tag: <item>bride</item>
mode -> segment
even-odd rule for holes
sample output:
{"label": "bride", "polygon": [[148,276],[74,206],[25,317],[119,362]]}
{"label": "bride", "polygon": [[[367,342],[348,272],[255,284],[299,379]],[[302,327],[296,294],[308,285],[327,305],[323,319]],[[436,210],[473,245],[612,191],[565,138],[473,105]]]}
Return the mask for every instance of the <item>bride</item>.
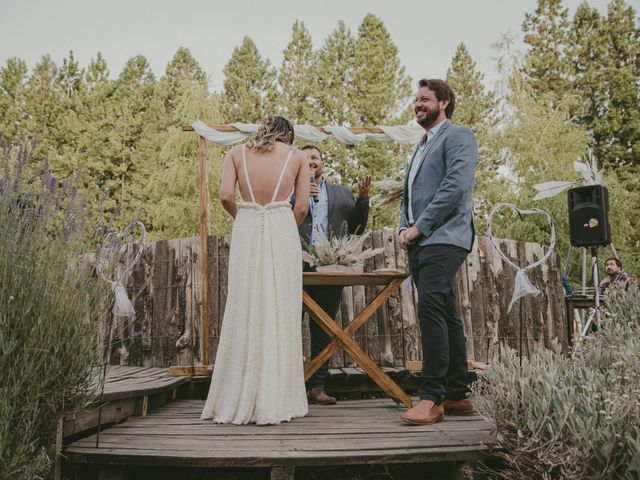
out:
{"label": "bride", "polygon": [[[229,259],[228,294],[209,394],[201,418],[220,423],[247,424],[274,424],[306,415],[308,410],[304,381],[301,333],[302,283],[301,245],[297,228],[308,212],[310,187],[308,161],[303,153],[292,146],[294,135],[292,124],[282,116],[267,116],[260,125],[253,141],[233,148],[226,156],[220,194],[224,209],[234,218]],[[242,200],[237,205],[234,197],[237,183]],[[289,200],[295,189],[296,195],[293,211]]]}

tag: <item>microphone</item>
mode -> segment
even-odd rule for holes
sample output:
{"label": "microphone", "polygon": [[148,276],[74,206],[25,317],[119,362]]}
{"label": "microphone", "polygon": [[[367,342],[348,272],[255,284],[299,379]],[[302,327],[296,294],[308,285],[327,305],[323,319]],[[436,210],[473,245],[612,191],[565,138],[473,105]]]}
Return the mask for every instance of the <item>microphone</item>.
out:
{"label": "microphone", "polygon": [[[316,176],[314,171],[310,171],[310,182],[312,185],[316,185]],[[319,200],[317,193],[316,195],[312,195],[312,196],[314,203],[317,203]]]}

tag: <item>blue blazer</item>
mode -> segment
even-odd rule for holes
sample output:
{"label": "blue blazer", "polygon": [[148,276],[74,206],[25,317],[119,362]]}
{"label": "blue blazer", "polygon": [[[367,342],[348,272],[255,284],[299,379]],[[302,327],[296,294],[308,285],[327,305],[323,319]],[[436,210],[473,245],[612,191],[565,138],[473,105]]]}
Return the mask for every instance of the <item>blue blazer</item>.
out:
{"label": "blue blazer", "polygon": [[[430,140],[422,156],[418,157],[415,150],[405,172],[404,192],[400,223],[400,229],[409,228],[407,204],[409,187],[411,189],[414,224],[422,234],[417,243],[422,246],[433,244],[448,244],[458,246],[470,251],[473,244],[475,233],[473,221],[472,194],[475,181],[475,170],[478,159],[477,139],[470,129],[453,123],[447,119],[435,134],[435,138]],[[408,185],[410,166],[417,161],[421,162],[412,185]]]}

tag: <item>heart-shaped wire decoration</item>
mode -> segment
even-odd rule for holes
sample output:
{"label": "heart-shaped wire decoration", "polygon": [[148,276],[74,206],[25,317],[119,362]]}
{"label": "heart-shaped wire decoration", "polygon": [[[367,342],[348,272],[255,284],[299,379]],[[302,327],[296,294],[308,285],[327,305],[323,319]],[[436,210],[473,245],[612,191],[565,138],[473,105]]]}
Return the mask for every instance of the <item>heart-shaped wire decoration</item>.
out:
{"label": "heart-shaped wire decoration", "polygon": [[[96,269],[99,274],[110,286],[115,295],[114,305],[112,311],[114,315],[127,317],[135,315],[135,311],[122,282],[140,260],[146,243],[146,229],[143,223],[135,220],[127,225],[123,232],[109,232],[106,237],[97,255]],[[115,257],[123,245],[125,239],[131,235],[135,227],[139,227],[141,234],[138,244],[138,249],[133,259],[124,271],[115,278],[108,277],[105,271],[105,263],[110,267],[116,264]]]}
{"label": "heart-shaped wire decoration", "polygon": [[[510,303],[507,312],[510,312],[513,305],[517,300],[527,295],[539,296],[542,292],[533,285],[527,276],[527,272],[546,262],[553,252],[556,241],[555,226],[549,214],[543,210],[535,208],[527,210],[521,210],[514,205],[509,203],[499,203],[491,211],[487,220],[488,224],[487,233],[492,245],[504,262],[516,270],[514,289]],[[492,225],[494,213],[502,207],[507,207],[519,215],[521,220],[524,220],[524,216],[531,215],[541,215],[546,218],[550,229],[550,243],[547,252],[542,258],[531,264],[525,267],[521,267],[512,262],[499,248],[492,235]]]}

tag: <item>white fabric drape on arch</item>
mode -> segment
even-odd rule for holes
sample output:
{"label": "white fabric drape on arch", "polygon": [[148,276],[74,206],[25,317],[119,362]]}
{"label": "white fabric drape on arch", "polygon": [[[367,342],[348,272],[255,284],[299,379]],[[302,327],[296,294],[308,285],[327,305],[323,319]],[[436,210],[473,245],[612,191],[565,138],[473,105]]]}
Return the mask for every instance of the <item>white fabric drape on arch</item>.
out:
{"label": "white fabric drape on arch", "polygon": [[[424,129],[417,125],[386,126],[382,125],[377,126],[385,133],[367,133],[353,134],[348,127],[331,125],[322,127],[326,133],[311,125],[294,125],[295,138],[310,142],[321,142],[331,134],[340,142],[347,145],[356,145],[367,139],[381,142],[392,141],[402,144],[412,145],[418,143],[424,134]],[[258,127],[256,124],[237,123],[229,124],[239,130],[232,132],[222,132],[210,127],[203,122],[199,120],[191,124],[195,132],[206,139],[219,145],[232,145],[240,142],[256,132]]]}

